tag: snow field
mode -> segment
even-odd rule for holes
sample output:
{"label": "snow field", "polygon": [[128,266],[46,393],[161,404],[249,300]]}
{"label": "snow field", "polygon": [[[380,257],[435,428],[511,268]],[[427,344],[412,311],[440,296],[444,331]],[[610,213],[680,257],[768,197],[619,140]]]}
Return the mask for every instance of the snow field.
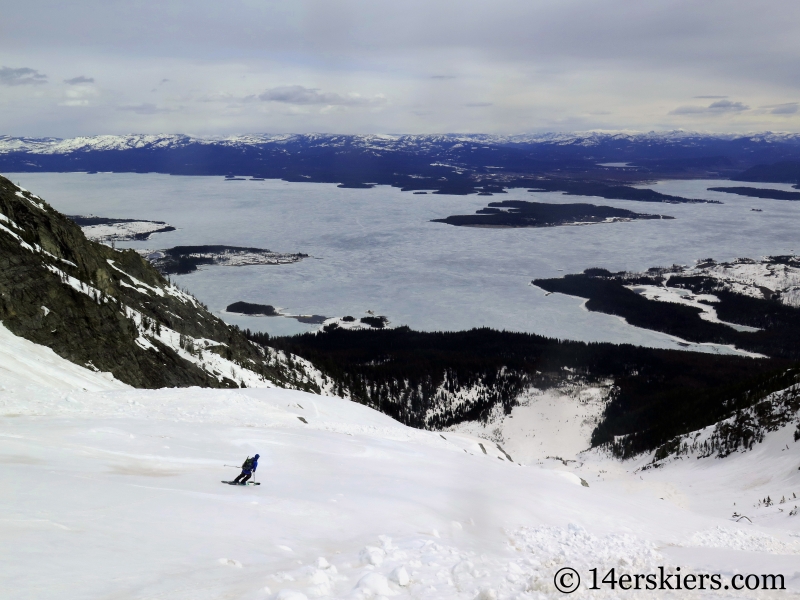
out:
{"label": "snow field", "polygon": [[[790,423],[774,431],[768,432],[763,443],[755,444],[752,450],[736,452],[723,459],[712,456],[698,458],[692,454],[669,458],[658,468],[642,469],[652,461],[652,455],[647,454],[619,464],[617,468],[612,467],[613,463],[596,451],[584,453],[579,458],[581,464],[574,467],[576,473],[587,473],[583,476],[591,483],[593,479],[620,480],[634,475],[633,480],[639,479],[642,486],[650,487],[660,496],[670,490],[676,503],[695,512],[732,519],[733,513],[747,517],[744,521],[788,531],[800,532],[800,516],[789,515],[795,505],[800,506],[800,443],[794,440],[797,423]],[[772,503],[769,507],[758,501],[771,497]]]}
{"label": "snow field", "polygon": [[[575,567],[587,582],[590,568],[621,573],[653,573],[662,565],[670,572],[767,573],[783,573],[788,590],[750,594],[699,592],[625,592],[631,598],[800,598],[800,517],[791,517],[779,498],[800,491],[797,447],[790,426],[769,434],[754,450],[724,459],[679,459],[659,469],[639,470],[650,458],[618,463],[595,451],[578,454],[573,461],[540,461],[546,467],[512,464],[494,444],[464,432],[432,432],[410,429],[369,408],[341,399],[281,389],[130,389],[103,374],[73,364],[0,328],[0,588],[3,599],[116,597],[188,599],[223,598],[300,600],[316,598],[523,599],[564,598],[553,586],[553,575],[560,567]],[[577,386],[558,395],[532,393],[530,405],[517,407],[502,430],[505,451],[525,456],[527,439],[518,435],[531,427],[552,430],[554,419],[570,414],[569,406],[597,410],[604,400],[602,389]],[[233,487],[219,483],[234,476],[245,455],[262,454],[256,477],[262,486]],[[551,440],[573,440],[559,447],[565,456],[584,433],[578,419],[563,418]],[[582,586],[573,598],[618,598],[619,592]],[[732,520],[733,510],[748,516],[753,523]],[[768,493],[776,502],[769,507],[757,504]]]}
{"label": "snow field", "polygon": [[[790,581],[789,559],[798,560],[793,539],[771,530],[681,508],[658,498],[632,475],[583,487],[574,474],[517,465],[490,453],[491,444],[460,433],[412,430],[373,410],[345,400],[280,389],[209,390],[199,389],[68,391],[55,378],[53,387],[0,392],[0,586],[12,598],[95,598],[123,595],[140,598],[422,598],[562,598],[552,585],[553,573],[562,566],[576,567],[586,578],[589,567],[651,573],[660,565],[730,572],[730,552],[766,569],[778,559]],[[218,483],[232,476],[246,455],[261,454],[257,487],[233,487]],[[592,592],[581,588],[574,597],[613,598],[611,590]],[[797,578],[791,591],[779,597],[797,597]]]}

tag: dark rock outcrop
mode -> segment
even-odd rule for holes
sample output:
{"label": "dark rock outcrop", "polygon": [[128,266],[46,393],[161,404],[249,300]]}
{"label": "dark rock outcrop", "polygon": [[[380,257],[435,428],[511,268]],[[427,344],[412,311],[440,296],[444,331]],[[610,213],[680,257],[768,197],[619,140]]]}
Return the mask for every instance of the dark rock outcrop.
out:
{"label": "dark rock outcrop", "polygon": [[242,332],[213,316],[198,300],[173,285],[134,250],[120,251],[86,239],[80,227],[36,196],[0,176],[0,320],[12,333],[53,349],[60,356],[82,366],[111,373],[118,379],[133,386],[147,388],[183,386],[237,387],[256,380],[316,391],[316,384],[281,359],[280,355],[248,341]]}

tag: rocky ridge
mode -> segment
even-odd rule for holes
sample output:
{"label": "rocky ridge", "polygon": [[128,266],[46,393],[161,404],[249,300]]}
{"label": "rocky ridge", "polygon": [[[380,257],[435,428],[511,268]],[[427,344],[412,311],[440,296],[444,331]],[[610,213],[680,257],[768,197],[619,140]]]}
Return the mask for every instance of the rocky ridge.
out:
{"label": "rocky ridge", "polygon": [[325,393],[326,378],[304,360],[252,343],[243,333],[212,315],[196,298],[172,284],[134,250],[119,251],[86,238],[79,226],[58,212],[39,197],[0,176],[0,322],[14,334],[50,348],[60,356],[86,368],[109,373],[122,382],[144,388],[185,386],[224,387],[278,386]]}

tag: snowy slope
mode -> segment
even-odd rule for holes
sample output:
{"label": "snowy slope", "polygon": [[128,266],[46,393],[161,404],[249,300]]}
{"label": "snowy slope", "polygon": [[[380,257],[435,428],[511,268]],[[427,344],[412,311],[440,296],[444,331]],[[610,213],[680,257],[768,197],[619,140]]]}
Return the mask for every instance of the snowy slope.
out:
{"label": "snowy slope", "polygon": [[541,463],[542,459],[549,458],[574,461],[579,454],[591,447],[591,435],[598,422],[607,403],[609,388],[614,382],[610,381],[605,386],[596,386],[566,383],[559,388],[544,390],[529,387],[517,399],[518,404],[513,407],[510,414],[505,415],[502,406],[498,405],[485,423],[480,421],[464,422],[448,428],[452,431],[470,434],[499,444],[517,462],[528,465]]}
{"label": "snowy slope", "polygon": [[60,357],[51,349],[34,343],[11,333],[0,323],[0,394],[7,395],[13,393],[19,389],[31,386],[64,391],[95,391],[127,389],[129,386],[117,380],[109,373],[101,373],[77,365]]}
{"label": "snowy slope", "polygon": [[[730,534],[727,542],[718,541],[714,543],[731,547],[741,545],[736,539],[758,539],[764,531],[750,525],[770,527],[790,532],[792,539],[800,538],[800,443],[794,439],[795,423],[791,423],[766,434],[763,442],[755,444],[751,450],[741,450],[723,458],[693,454],[671,457],[654,468],[651,455],[644,455],[621,463],[608,460],[601,452],[591,451],[580,455],[574,470],[592,484],[613,481],[625,481],[630,488],[648,488],[666,500],[693,512],[718,517],[727,517],[749,527]],[[768,496],[771,500],[768,506],[764,501]],[[753,543],[749,549],[754,549],[759,544]]]}
{"label": "snowy slope", "polygon": [[[37,363],[38,349],[24,343],[0,355],[0,587],[3,598],[277,598],[557,598],[552,576],[560,567],[575,566],[586,580],[592,567],[630,573],[654,573],[661,565],[671,572],[717,572],[729,579],[735,572],[784,573],[788,590],[741,597],[800,598],[800,536],[800,519],[781,515],[754,524],[733,522],[728,514],[733,501],[748,501],[766,485],[752,480],[769,476],[774,489],[800,488],[797,471],[788,472],[791,455],[778,453],[770,437],[763,456],[753,453],[722,461],[696,461],[638,474],[597,454],[571,467],[545,468],[512,464],[493,446],[462,433],[412,430],[371,409],[340,399],[281,389],[109,389],[80,390],[56,381],[80,368],[65,362]],[[229,466],[260,452],[259,487],[231,487],[219,483],[238,472]],[[735,597],[730,594],[626,592],[625,597]],[[620,591],[587,591],[586,584],[572,597],[614,598]],[[30,364],[28,384],[8,393],[21,377],[14,361]],[[585,488],[572,470],[591,482]],[[675,491],[665,502],[665,488]]]}

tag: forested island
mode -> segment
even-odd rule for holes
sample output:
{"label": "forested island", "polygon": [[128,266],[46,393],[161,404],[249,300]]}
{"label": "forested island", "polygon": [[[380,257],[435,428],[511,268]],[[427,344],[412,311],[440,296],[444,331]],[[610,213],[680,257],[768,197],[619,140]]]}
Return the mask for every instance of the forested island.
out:
{"label": "forested island", "polygon": [[787,200],[794,201],[800,200],[800,192],[793,192],[775,189],[761,188],[742,186],[734,186],[730,187],[712,187],[707,190],[714,191],[740,195],[743,196],[767,199]]}
{"label": "forested island", "polygon": [[514,200],[508,200],[500,202],[490,202],[487,208],[480,209],[473,215],[455,215],[440,219],[433,219],[432,222],[439,222],[457,226],[506,228],[521,227],[547,227],[620,222],[647,219],[674,219],[670,216],[639,213],[623,209],[584,203],[564,204],[555,204]]}
{"label": "forested island", "polygon": [[203,245],[201,246],[177,246],[172,248],[154,251],[150,250],[143,250],[139,252],[163,274],[187,274],[196,271],[199,267],[215,265],[224,266],[272,265],[295,263],[309,256],[305,253],[279,253],[266,249],[218,245]]}
{"label": "forested island", "polygon": [[800,260],[792,256],[776,256],[757,261],[743,258],[731,263],[718,263],[711,259],[705,259],[693,267],[676,266],[665,268],[653,268],[643,273],[613,272],[599,268],[588,269],[581,273],[558,278],[532,280],[534,285],[548,292],[556,292],[587,299],[586,309],[622,317],[632,325],[665,333],[693,342],[729,345],[760,355],[800,360],[800,346],[796,343],[800,336]]}
{"label": "forested island", "polygon": [[226,307],[226,312],[246,315],[251,316],[278,316],[281,314],[271,305],[264,305],[239,301],[231,304]]}

